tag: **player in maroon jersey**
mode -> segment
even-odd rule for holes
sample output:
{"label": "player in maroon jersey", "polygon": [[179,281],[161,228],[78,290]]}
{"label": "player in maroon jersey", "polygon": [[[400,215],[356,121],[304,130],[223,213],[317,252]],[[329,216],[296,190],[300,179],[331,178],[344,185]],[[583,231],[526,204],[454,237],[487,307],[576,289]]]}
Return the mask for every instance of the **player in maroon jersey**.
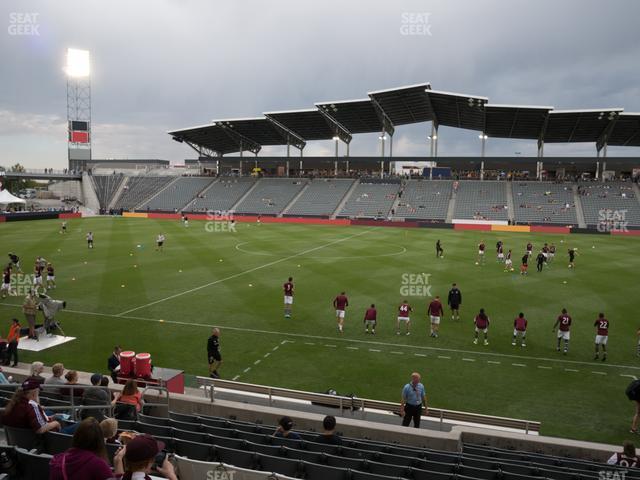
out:
{"label": "player in maroon jersey", "polygon": [[43,268],[40,264],[36,262],[34,269],[33,287],[36,295],[38,294],[39,288],[43,288],[44,291],[42,276],[42,272]]}
{"label": "player in maroon jersey", "polygon": [[565,356],[568,352],[570,337],[570,329],[572,321],[571,317],[568,315],[567,311],[564,307],[561,313],[558,317],[554,325],[553,330],[555,332],[557,326],[557,351],[560,352],[561,350],[561,343],[564,339],[564,346],[563,353]]}
{"label": "player in maroon jersey", "polygon": [[475,332],[475,337],[473,343],[476,344],[478,343],[479,332],[483,331],[484,335],[484,345],[488,345],[488,329],[490,321],[483,308],[481,308],[478,315],[474,318]]}
{"label": "player in maroon jersey", "polygon": [[52,263],[48,263],[46,268],[47,270],[46,288],[49,289],[54,289],[56,288],[55,277],[55,272]]}
{"label": "player in maroon jersey", "polygon": [[291,318],[294,291],[293,278],[289,277],[287,282],[283,284],[284,296],[284,314],[285,318]]}
{"label": "player in maroon jersey", "polygon": [[480,264],[480,263],[484,264],[485,251],[486,247],[484,240],[482,240],[478,245],[478,257],[476,263],[476,264]]}
{"label": "player in maroon jersey", "polygon": [[439,296],[436,296],[434,300],[429,303],[427,313],[430,318],[430,337],[438,338],[439,330],[439,326],[441,319],[443,315],[443,307]]}
{"label": "player in maroon jersey", "polygon": [[403,301],[398,308],[398,312],[396,334],[400,336],[400,324],[402,321],[405,325],[405,334],[410,336],[410,312],[412,311],[412,307],[408,304],[407,300],[403,300]]}
{"label": "player in maroon jersey", "polygon": [[603,354],[602,361],[606,361],[607,353],[606,347],[608,338],[609,321],[605,317],[604,313],[599,313],[598,318],[593,325],[597,328],[597,333],[595,339],[595,355],[594,360],[599,360],[599,346],[602,346]]}
{"label": "player in maroon jersey", "polygon": [[504,246],[502,241],[500,239],[496,244],[497,261],[500,262],[504,262]]}
{"label": "player in maroon jersey", "polygon": [[526,333],[528,322],[524,316],[524,313],[520,312],[518,316],[514,320],[514,328],[512,344],[514,347],[517,343],[517,338],[519,334],[521,337],[521,346],[524,347],[526,346]]}
{"label": "player in maroon jersey", "polygon": [[532,256],[533,246],[531,242],[528,242],[526,246],[526,252],[529,257],[531,257]]}
{"label": "player in maroon jersey", "polygon": [[371,327],[371,333],[375,335],[375,330],[377,322],[377,311],[374,304],[370,304],[372,305],[366,310],[364,317],[365,329],[365,333],[368,334]]}
{"label": "player in maroon jersey", "polygon": [[342,334],[343,331],[345,312],[346,307],[349,305],[347,295],[346,297],[346,292],[342,291],[334,300],[333,305],[336,311],[336,316],[338,332]]}

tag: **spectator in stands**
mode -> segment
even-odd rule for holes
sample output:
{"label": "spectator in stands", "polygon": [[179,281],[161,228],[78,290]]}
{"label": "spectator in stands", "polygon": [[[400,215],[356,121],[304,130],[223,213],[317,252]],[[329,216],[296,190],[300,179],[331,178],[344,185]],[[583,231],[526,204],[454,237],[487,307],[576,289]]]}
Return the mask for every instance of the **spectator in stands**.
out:
{"label": "spectator in stands", "polygon": [[421,378],[419,373],[415,372],[411,374],[411,382],[407,383],[403,388],[400,409],[400,415],[403,416],[402,426],[409,426],[412,419],[415,428],[419,428],[424,407],[424,414],[427,415],[427,406],[426,395],[424,385],[420,382]]}
{"label": "spectator in stands", "polygon": [[120,364],[120,356],[121,350],[120,346],[115,346],[113,351],[111,355],[108,359],[108,368],[111,373],[111,377],[114,383],[118,382],[117,381],[117,374],[119,370]]}
{"label": "spectator in stands", "polygon": [[44,365],[41,361],[36,361],[31,364],[30,371],[30,375],[26,380],[32,380],[37,382],[43,385],[46,379],[42,375],[44,369]]}
{"label": "spectator in stands", "polygon": [[608,459],[607,463],[610,465],[615,465],[623,467],[632,468],[637,468],[640,464],[640,458],[636,455],[636,451],[635,447],[633,443],[629,441],[625,441],[623,444],[623,453],[615,453]]}
{"label": "spectator in stands", "polygon": [[13,383],[13,378],[14,377],[10,376],[7,378],[2,371],[2,369],[0,366],[0,385],[4,384],[8,384]]}
{"label": "spectator in stands", "polygon": [[7,348],[7,356],[5,361],[5,365],[11,365],[11,360],[13,357],[13,362],[12,367],[16,367],[18,363],[18,344],[20,337],[20,325],[18,319],[14,318],[11,325],[7,338],[8,347]]}
{"label": "spectator in stands", "polygon": [[280,419],[277,429],[274,434],[274,438],[275,437],[285,438],[293,440],[301,440],[300,435],[295,432],[292,432],[291,429],[293,426],[293,421],[289,416],[285,416]]}
{"label": "spectator in stands", "polygon": [[[98,373],[94,373],[90,379],[92,387],[85,389],[82,396],[81,404],[89,406],[108,405],[111,401],[109,393],[103,388],[101,386],[103,376]],[[99,421],[102,421],[106,416],[106,409],[87,409],[81,411],[81,417],[84,418],[91,416],[95,418]]]}
{"label": "spectator in stands", "polygon": [[120,443],[118,436],[118,421],[113,418],[104,418],[100,423],[100,427],[102,431],[103,436],[106,443]]}
{"label": "spectator in stands", "polygon": [[29,429],[33,430],[36,434],[42,434],[48,431],[59,431],[61,427],[60,422],[49,419],[39,401],[40,383],[34,380],[26,379],[23,383],[16,391],[6,407],[2,419],[3,424],[10,427]]}
{"label": "spectator in stands", "polygon": [[323,433],[322,433],[316,437],[315,442],[336,445],[342,445],[342,440],[335,432],[336,424],[336,420],[334,416],[326,416],[323,420]]}
{"label": "spectator in stands", "polygon": [[107,454],[104,437],[98,421],[94,418],[87,418],[80,423],[73,436],[71,448],[64,452],[55,455],[50,462],[50,480],[105,480],[113,478],[113,473],[107,461]]}
{"label": "spectator in stands", "polygon": [[[79,379],[78,372],[74,370],[69,370],[65,375],[66,381],[64,385],[76,387],[79,383],[78,382]],[[82,388],[62,388],[61,393],[70,397],[82,397],[84,392]]]}
{"label": "spectator in stands", "polygon": [[138,388],[135,380],[129,379],[126,383],[121,393],[117,394],[112,402],[113,406],[117,403],[122,403],[135,406],[136,412],[140,412],[144,404],[141,393]]}
{"label": "spectator in stands", "polygon": [[[158,442],[151,435],[138,435],[128,442],[126,446],[119,450],[114,457],[114,472],[117,476],[122,475],[122,480],[137,480],[148,479],[154,465],[156,457],[163,450],[165,446],[162,442]],[[173,466],[165,456],[162,466],[155,466],[156,470],[169,480],[177,480],[178,478],[174,470]]]}
{"label": "spectator in stands", "polygon": [[[50,386],[61,385],[65,385],[65,379],[63,379],[64,369],[64,365],[61,363],[57,363],[52,366],[52,376],[48,378],[44,381],[44,385]],[[60,393],[60,389],[52,388],[48,388],[44,391],[55,393]]]}

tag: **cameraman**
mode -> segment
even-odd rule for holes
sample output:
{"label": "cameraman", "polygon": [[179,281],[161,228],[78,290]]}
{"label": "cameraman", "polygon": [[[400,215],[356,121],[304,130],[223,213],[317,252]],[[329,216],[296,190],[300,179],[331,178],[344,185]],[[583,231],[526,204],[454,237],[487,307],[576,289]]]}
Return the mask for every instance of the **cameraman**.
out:
{"label": "cameraman", "polygon": [[422,413],[427,414],[427,406],[426,395],[424,385],[420,382],[421,378],[419,373],[415,372],[411,374],[411,382],[406,384],[403,388],[402,393],[402,397],[400,409],[400,415],[404,417],[402,423],[403,426],[409,426],[412,419],[415,428],[419,428]]}

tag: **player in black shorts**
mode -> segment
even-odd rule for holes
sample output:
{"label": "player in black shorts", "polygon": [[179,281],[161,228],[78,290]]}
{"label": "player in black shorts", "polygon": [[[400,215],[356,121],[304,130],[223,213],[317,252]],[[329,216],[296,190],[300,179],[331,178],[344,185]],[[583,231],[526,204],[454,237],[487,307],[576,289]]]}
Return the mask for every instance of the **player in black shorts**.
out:
{"label": "player in black shorts", "polygon": [[438,239],[436,243],[436,257],[441,258],[443,258],[443,248],[442,248],[440,240]]}
{"label": "player in black shorts", "polygon": [[574,268],[575,266],[574,262],[575,260],[575,256],[576,254],[575,249],[571,248],[569,250],[568,248],[569,262],[568,268]]}
{"label": "player in black shorts", "polygon": [[522,258],[520,271],[521,275],[527,275],[528,273],[528,264],[529,254],[527,251]]}
{"label": "player in black shorts", "polygon": [[546,259],[543,252],[542,251],[538,253],[537,258],[536,256],[537,270],[538,272],[542,272],[544,264],[546,260]]}

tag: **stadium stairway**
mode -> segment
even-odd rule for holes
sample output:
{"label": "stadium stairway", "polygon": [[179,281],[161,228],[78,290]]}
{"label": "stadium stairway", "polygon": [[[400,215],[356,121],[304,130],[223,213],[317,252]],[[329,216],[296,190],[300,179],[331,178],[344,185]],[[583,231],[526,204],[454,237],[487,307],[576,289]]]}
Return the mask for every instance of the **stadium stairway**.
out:
{"label": "stadium stairway", "polygon": [[581,201],[580,196],[578,193],[577,185],[573,185],[572,188],[576,214],[577,219],[579,228],[587,228],[587,225],[585,219]]}
{"label": "stadium stairway", "polygon": [[183,177],[178,176],[166,184],[165,187],[160,189],[151,196],[146,198],[134,207],[133,211],[140,209],[145,205],[152,201],[154,198],[158,197],[161,193],[170,188],[179,181]]}
{"label": "stadium stairway", "polygon": [[181,213],[187,211],[188,211],[189,206],[191,206],[196,199],[201,196],[206,196],[208,191],[216,184],[220,181],[219,177],[209,184],[202,190],[195,195],[187,204],[183,206],[180,210]]}
{"label": "stadium stairway", "polygon": [[283,217],[304,193],[309,187],[311,181],[307,181],[307,182],[304,186],[291,200],[285,207],[277,216],[279,217]]}
{"label": "stadium stairway", "polygon": [[130,177],[126,176],[114,194],[110,202],[107,206],[107,210],[109,210],[113,209],[116,203],[117,202],[129,181]]}
{"label": "stadium stairway", "polygon": [[229,210],[229,211],[234,212],[241,203],[254,191],[261,180],[260,179],[253,183],[253,184],[233,205]]}
{"label": "stadium stairway", "polygon": [[515,218],[515,212],[513,200],[513,195],[512,182],[506,182],[507,196],[508,219],[510,220],[514,220]]}
{"label": "stadium stairway", "polygon": [[354,191],[355,191],[360,183],[358,178],[351,186],[337,206],[333,212],[330,217],[332,219],[336,219],[339,212],[342,210]]}
{"label": "stadium stairway", "polygon": [[451,197],[450,199],[446,217],[446,223],[452,223],[454,216],[455,209],[456,203],[457,192],[455,188],[452,188],[451,193]]}
{"label": "stadium stairway", "polygon": [[636,199],[637,199],[638,203],[640,203],[640,188],[637,183],[633,183],[633,188]]}
{"label": "stadium stairway", "polygon": [[98,214],[100,210],[100,204],[95,190],[95,186],[93,182],[87,172],[83,172],[82,177],[82,187],[81,185],[84,206],[95,214]]}

